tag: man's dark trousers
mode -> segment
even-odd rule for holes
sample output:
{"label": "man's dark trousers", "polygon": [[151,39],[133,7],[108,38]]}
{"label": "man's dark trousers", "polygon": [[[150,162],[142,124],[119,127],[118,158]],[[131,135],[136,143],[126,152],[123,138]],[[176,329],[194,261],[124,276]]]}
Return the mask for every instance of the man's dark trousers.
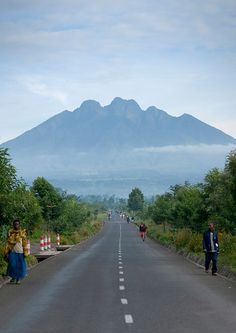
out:
{"label": "man's dark trousers", "polygon": [[206,252],[205,255],[205,269],[208,270],[209,268],[210,263],[212,260],[212,273],[216,273],[217,271],[217,261],[218,253],[216,252]]}

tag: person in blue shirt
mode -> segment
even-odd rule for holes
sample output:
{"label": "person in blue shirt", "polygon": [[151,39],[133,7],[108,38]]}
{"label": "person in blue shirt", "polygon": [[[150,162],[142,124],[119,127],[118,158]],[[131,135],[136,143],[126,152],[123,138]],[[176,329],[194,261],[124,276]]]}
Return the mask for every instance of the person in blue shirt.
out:
{"label": "person in blue shirt", "polygon": [[210,264],[211,260],[212,262],[212,276],[217,275],[217,261],[219,250],[218,234],[215,230],[214,223],[209,223],[209,227],[207,231],[204,232],[203,237],[203,249],[205,253],[205,272],[208,273]]}

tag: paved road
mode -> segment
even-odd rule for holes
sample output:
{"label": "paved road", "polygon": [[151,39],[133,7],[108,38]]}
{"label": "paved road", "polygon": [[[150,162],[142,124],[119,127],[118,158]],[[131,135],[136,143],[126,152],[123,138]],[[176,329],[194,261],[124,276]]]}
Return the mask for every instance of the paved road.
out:
{"label": "paved road", "polygon": [[106,224],[103,230],[93,239],[36,266],[20,286],[9,284],[0,289],[0,333],[49,333],[53,332],[62,333],[123,333],[127,332],[144,333],[176,333],[209,332],[216,333],[221,332],[236,333],[236,285],[222,278],[206,275],[202,269],[188,262],[180,256],[173,253],[149,240],[142,242],[134,226],[116,218]]}

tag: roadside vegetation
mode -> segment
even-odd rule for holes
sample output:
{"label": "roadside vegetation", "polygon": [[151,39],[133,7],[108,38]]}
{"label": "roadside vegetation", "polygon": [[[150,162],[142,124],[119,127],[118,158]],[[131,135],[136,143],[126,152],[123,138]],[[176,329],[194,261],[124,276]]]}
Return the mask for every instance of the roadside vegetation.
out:
{"label": "roadside vegetation", "polygon": [[[161,244],[165,246],[170,247],[174,249],[187,256],[187,255],[191,254],[197,258],[194,259],[201,259],[202,264],[204,259],[204,254],[202,250],[202,234],[195,232],[188,228],[178,229],[172,228],[169,224],[164,231],[162,223],[158,225],[148,220],[148,236],[152,239],[157,241]],[[225,267],[234,272],[236,272],[236,236],[229,233],[223,232],[218,232],[220,246],[219,265],[220,268]]]}
{"label": "roadside vegetation", "polygon": [[[191,253],[196,256],[204,258],[202,251],[202,234],[206,229],[209,222],[213,222],[219,234],[220,246],[219,266],[227,266],[231,271],[236,271],[236,150],[231,151],[227,156],[223,170],[215,168],[211,170],[206,174],[204,182],[197,184],[184,183],[171,186],[168,192],[148,200],[144,196],[140,189],[134,188],[129,195],[128,200],[114,197],[96,196],[78,197],[74,195],[69,195],[65,192],[56,188],[43,177],[39,177],[34,180],[31,186],[27,185],[24,180],[17,177],[16,170],[12,164],[7,149],[0,148],[0,274],[5,272],[6,264],[3,259],[3,250],[9,229],[14,219],[19,218],[23,228],[25,228],[32,243],[38,243],[41,235],[50,232],[52,243],[56,243],[56,236],[59,232],[61,239],[61,244],[75,244],[95,234],[101,227],[102,223],[106,218],[106,210],[126,211],[138,224],[142,221],[148,225],[148,236],[162,244],[173,248],[186,254]],[[27,258],[29,265],[34,264],[35,257],[30,256]]]}
{"label": "roadside vegetation", "polygon": [[[32,186],[28,186],[23,179],[18,179],[15,167],[13,166],[7,149],[0,148],[0,274],[5,273],[6,269],[6,264],[3,258],[3,252],[9,229],[12,227],[12,223],[14,219],[19,218],[21,222],[21,227],[27,230],[28,238],[32,241],[30,242],[39,244],[40,236],[46,233],[50,233],[52,238],[52,242],[56,243],[56,235],[60,233],[61,244],[75,244],[95,234],[102,227],[102,222],[106,216],[104,207],[100,204],[95,204],[83,202],[75,195],[69,195],[65,192],[56,188],[43,177],[39,177],[34,180]],[[36,259],[32,256],[27,257],[28,265],[33,265]]]}
{"label": "roadside vegetation", "polygon": [[[137,194],[137,189],[132,190],[129,196],[128,205],[129,213],[134,214],[137,221],[144,221],[148,226],[148,234],[152,238],[167,246],[171,246],[186,253],[192,253],[203,258],[202,247],[202,234],[207,228],[209,222],[213,222],[219,234],[220,246],[219,266],[228,266],[232,271],[236,271],[236,150],[232,150],[228,155],[225,162],[225,166],[223,170],[215,168],[209,171],[206,175],[203,183],[195,184],[186,183],[182,185],[171,186],[169,191],[161,195],[156,196],[151,202],[143,202],[143,195]],[[136,206],[132,200],[136,196]]]}

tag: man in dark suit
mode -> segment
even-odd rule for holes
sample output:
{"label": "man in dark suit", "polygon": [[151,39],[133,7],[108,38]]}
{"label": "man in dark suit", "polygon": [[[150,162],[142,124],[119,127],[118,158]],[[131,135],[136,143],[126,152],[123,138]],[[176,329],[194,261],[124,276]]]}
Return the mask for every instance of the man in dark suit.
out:
{"label": "man in dark suit", "polygon": [[212,262],[212,276],[217,275],[217,259],[219,251],[219,247],[218,236],[213,223],[209,223],[209,229],[203,233],[203,249],[205,253],[205,269],[206,273],[208,273],[211,260]]}

